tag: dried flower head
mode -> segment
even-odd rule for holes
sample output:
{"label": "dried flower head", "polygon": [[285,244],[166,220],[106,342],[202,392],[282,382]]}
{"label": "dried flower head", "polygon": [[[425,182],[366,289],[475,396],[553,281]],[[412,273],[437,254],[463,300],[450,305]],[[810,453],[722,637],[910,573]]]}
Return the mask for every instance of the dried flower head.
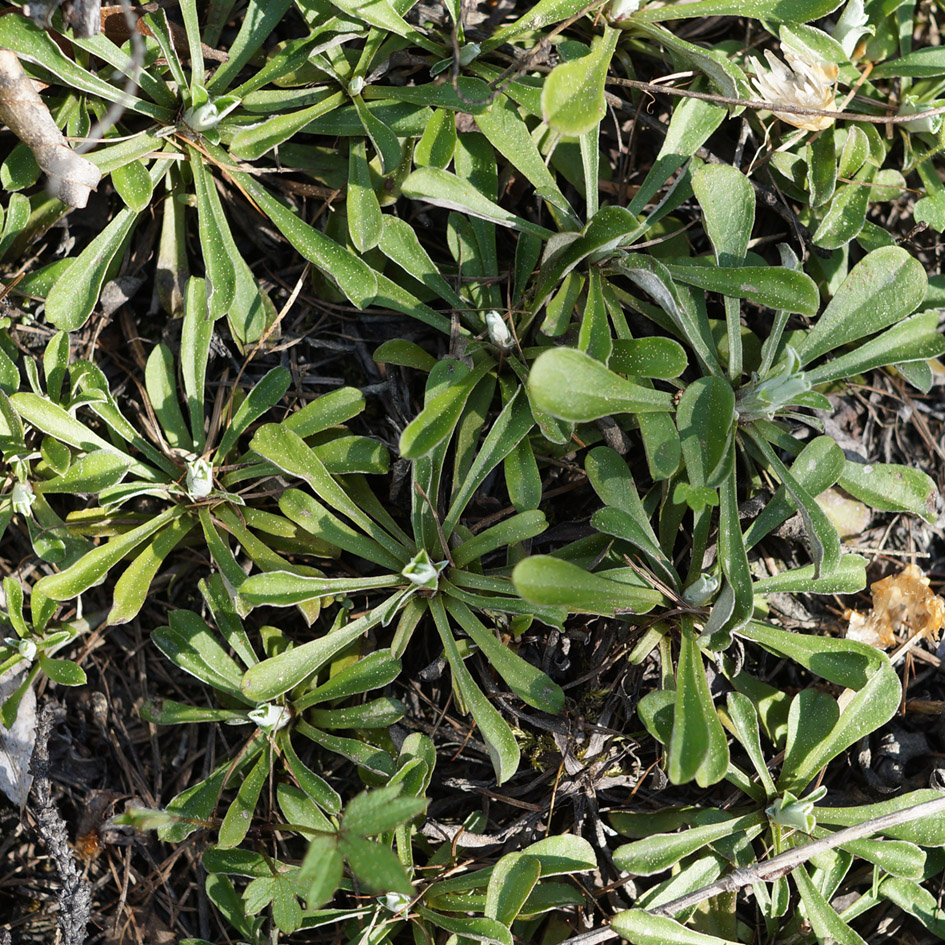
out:
{"label": "dried flower head", "polygon": [[[786,63],[781,61],[769,50],[764,51],[769,68],[765,68],[757,58],[752,57],[751,62],[755,72],[754,84],[763,99],[772,105],[785,104],[800,107],[836,111],[835,93],[839,67],[834,63],[823,61],[815,61],[810,51],[803,47],[792,47],[782,43],[782,50]],[[822,131],[834,123],[833,115],[803,115],[781,112],[772,107],[773,114],[790,125],[810,131]]]}

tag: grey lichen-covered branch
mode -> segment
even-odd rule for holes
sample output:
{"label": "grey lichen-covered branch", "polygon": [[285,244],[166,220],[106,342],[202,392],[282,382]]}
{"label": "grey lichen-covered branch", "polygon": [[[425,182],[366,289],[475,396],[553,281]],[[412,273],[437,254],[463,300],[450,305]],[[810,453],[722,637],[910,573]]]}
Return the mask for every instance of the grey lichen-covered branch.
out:
{"label": "grey lichen-covered branch", "polygon": [[33,784],[31,809],[35,819],[37,833],[42,839],[59,875],[60,885],[57,895],[59,905],[58,926],[62,945],[84,945],[91,904],[91,888],[88,882],[79,872],[68,841],[66,825],[54,802],[49,774],[49,756],[48,743],[56,716],[56,706],[47,702],[39,716],[32,762]]}
{"label": "grey lichen-covered branch", "polygon": [[72,150],[63,137],[44,102],[34,87],[14,52],[0,48],[0,118],[20,140],[30,148],[39,166],[48,175],[50,191],[65,204],[78,208],[85,207],[92,192],[101,180],[101,173],[95,165]]}

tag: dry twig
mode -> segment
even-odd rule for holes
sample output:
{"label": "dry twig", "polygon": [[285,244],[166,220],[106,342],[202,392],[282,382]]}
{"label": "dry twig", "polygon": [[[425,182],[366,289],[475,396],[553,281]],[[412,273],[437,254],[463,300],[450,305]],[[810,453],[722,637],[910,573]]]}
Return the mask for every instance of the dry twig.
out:
{"label": "dry twig", "polygon": [[[815,116],[881,125],[894,125],[905,124],[918,120],[945,115],[945,106],[939,106],[911,114],[871,115],[844,110],[834,111],[827,109],[799,106],[787,103],[764,101],[736,98],[710,93],[703,93],[677,87],[610,76],[607,80],[608,86],[622,86],[653,93],[660,93],[678,97],[693,98],[718,104],[758,110],[774,111],[801,116]],[[876,102],[877,107],[882,103]]]}
{"label": "dry twig", "polygon": [[97,166],[76,153],[69,147],[46,106],[23,69],[15,52],[0,48],[0,117],[13,133],[31,149],[39,166],[48,176],[51,191],[65,204],[78,208],[86,207],[91,191],[96,189],[102,175]]}
{"label": "dry twig", "polygon": [[786,875],[810,859],[844,844],[870,837],[878,833],[906,823],[939,815],[945,812],[945,796],[891,813],[837,831],[826,837],[788,850],[769,860],[760,862],[749,868],[737,869],[711,884],[650,911],[669,916],[721,893],[732,892],[757,882],[770,882]]}
{"label": "dry twig", "polygon": [[[649,911],[657,915],[672,916],[719,894],[733,892],[758,882],[769,882],[786,875],[811,858],[849,842],[866,838],[896,826],[918,820],[941,815],[945,810],[945,795],[929,801],[884,815],[838,831],[824,838],[792,848],[769,860],[762,861],[751,867],[732,871],[715,882]],[[617,938],[618,934],[612,928],[598,928],[569,938],[561,945],[599,945]]]}
{"label": "dry twig", "polygon": [[58,7],[62,7],[63,29],[72,28],[75,36],[81,38],[88,38],[98,34],[100,30],[101,6],[100,0],[41,0],[23,4],[22,13],[44,28],[48,30],[53,15]]}

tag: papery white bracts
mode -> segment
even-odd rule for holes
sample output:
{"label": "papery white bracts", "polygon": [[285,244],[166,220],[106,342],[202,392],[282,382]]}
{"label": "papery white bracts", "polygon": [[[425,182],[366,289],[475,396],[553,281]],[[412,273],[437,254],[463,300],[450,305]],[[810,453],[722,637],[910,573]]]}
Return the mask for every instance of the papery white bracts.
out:
{"label": "papery white bracts", "polygon": [[764,101],[771,104],[773,114],[790,125],[809,131],[823,131],[836,120],[830,115],[803,115],[780,111],[775,107],[779,104],[836,111],[835,93],[839,69],[835,63],[813,60],[805,49],[781,46],[786,63],[781,61],[769,50],[764,51],[768,69],[754,56],[750,60],[755,72],[754,84]]}

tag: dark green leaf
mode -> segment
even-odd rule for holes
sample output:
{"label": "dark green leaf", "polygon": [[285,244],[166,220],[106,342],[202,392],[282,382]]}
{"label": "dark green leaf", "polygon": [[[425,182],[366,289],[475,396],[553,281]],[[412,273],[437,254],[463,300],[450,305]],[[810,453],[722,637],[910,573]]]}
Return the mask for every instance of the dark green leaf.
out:
{"label": "dark green leaf", "polygon": [[214,464],[224,461],[228,453],[236,444],[239,437],[251,424],[279,401],[288,389],[292,379],[290,371],[284,367],[278,366],[267,372],[242,401],[227,425],[212,459]]}
{"label": "dark green leaf", "polygon": [[383,227],[383,220],[377,196],[373,188],[367,159],[364,139],[354,139],[349,146],[349,162],[346,205],[349,233],[354,247],[362,254],[375,247],[379,242]]}
{"label": "dark green leaf", "polygon": [[[231,168],[228,172],[246,194],[272,222],[303,257],[309,260],[323,272],[335,281],[351,302],[361,308],[368,306],[377,294],[377,275],[365,262],[301,219],[299,215],[274,198],[253,176]],[[223,165],[230,167],[232,162],[223,151],[206,142],[207,150]]]}
{"label": "dark green leaf", "polygon": [[646,613],[663,601],[661,593],[642,583],[626,583],[608,580],[558,558],[542,555],[527,558],[516,565],[512,577],[516,590],[527,600],[538,604],[567,607],[568,611],[607,615],[618,613]]}
{"label": "dark green leaf", "polygon": [[613,342],[613,352],[608,362],[608,366],[611,370],[626,375],[651,378],[668,379],[679,377],[685,369],[688,363],[685,351],[679,343],[669,338],[655,337],[638,339],[618,339]]}
{"label": "dark green leaf", "polygon": [[346,729],[387,729],[406,716],[406,707],[398,700],[384,696],[379,698],[347,707],[326,709],[314,708],[309,711],[308,718],[311,724],[323,730]]}
{"label": "dark green leaf", "polygon": [[808,379],[813,386],[856,375],[875,368],[901,362],[922,362],[945,353],[945,338],[938,329],[939,312],[927,311],[905,319],[871,340],[859,345],[856,349],[807,372]]}
{"label": "dark green leaf", "polygon": [[486,478],[528,434],[535,425],[525,397],[517,390],[493,422],[474,460],[457,486],[442,526],[443,534],[450,536],[472,496]]}
{"label": "dark green leaf", "polygon": [[340,92],[331,93],[327,89],[319,101],[305,108],[276,115],[262,122],[240,130],[233,137],[230,143],[230,150],[237,158],[248,161],[257,160],[274,148],[287,141],[317,118],[329,113],[345,103],[346,99],[344,94]]}
{"label": "dark green leaf", "polygon": [[392,830],[396,826],[415,817],[425,809],[425,799],[401,794],[401,785],[395,784],[372,791],[366,791],[359,794],[350,801],[346,807],[340,828],[346,836],[372,836]]}
{"label": "dark green leaf", "polygon": [[530,396],[540,408],[561,419],[580,422],[589,421],[614,414],[629,413],[667,412],[672,409],[672,395],[642,386],[619,376],[596,360],[583,352],[569,348],[554,348],[539,355],[532,367],[528,382]]}
{"label": "dark green leaf", "polygon": [[425,201],[433,205],[470,214],[475,217],[519,230],[546,240],[553,233],[547,229],[528,221],[502,208],[484,196],[468,181],[444,170],[432,167],[421,167],[414,171],[404,180],[401,189],[404,196]]}
{"label": "dark green leaf", "polygon": [[325,682],[311,690],[293,702],[293,707],[298,711],[321,702],[326,702],[348,697],[382,687],[393,681],[399,673],[401,666],[400,660],[392,657],[389,649],[375,651],[338,671]]}
{"label": "dark green leaf", "polygon": [[791,495],[803,520],[810,545],[815,567],[815,578],[832,574],[839,565],[841,553],[840,539],[836,529],[810,494],[794,477],[777,455],[770,443],[761,436],[749,430],[753,441],[763,454],[769,465]]}
{"label": "dark green leaf", "polygon": [[409,895],[413,894],[413,888],[398,858],[390,848],[356,835],[352,835],[346,832],[341,834],[339,841],[339,851],[343,854],[356,878],[369,890],[377,894],[391,891]]}
{"label": "dark green leaf", "polygon": [[494,632],[488,629],[463,602],[446,597],[447,611],[480,649],[489,663],[508,685],[510,689],[527,704],[554,715],[560,713],[564,704],[564,691],[541,670],[527,662],[511,649],[498,640]]}
{"label": "dark green leaf", "polygon": [[524,853],[512,853],[502,857],[493,869],[487,890],[484,912],[487,917],[495,920],[508,927],[518,916],[529,896],[538,882],[541,872],[541,866],[538,860]]}
{"label": "dark green leaf", "polygon": [[533,510],[517,514],[494,526],[483,531],[459,544],[452,553],[454,567],[462,568],[498,549],[533,538],[545,531],[547,523],[543,512]]}
{"label": "dark green leaf", "polygon": [[[844,468],[843,452],[832,437],[820,435],[805,445],[791,466],[791,475],[811,496],[818,496],[837,482]],[[797,508],[786,487],[781,486],[750,526],[745,535],[745,546],[749,549],[789,517]]]}
{"label": "dark green leaf", "polygon": [[879,64],[871,73],[871,77],[877,79],[892,77],[909,77],[916,78],[935,77],[945,74],[945,49],[938,47],[930,47],[912,51],[907,55],[897,59]]}
{"label": "dark green leaf", "polygon": [[54,659],[44,655],[40,655],[39,662],[44,673],[53,681],[61,685],[72,686],[86,685],[86,672],[75,662],[63,659]]}
{"label": "dark green leaf", "polygon": [[440,388],[436,394],[425,404],[423,410],[402,432],[400,440],[400,454],[407,458],[418,458],[425,455],[450,435],[458,422],[468,399],[476,385],[489,370],[492,365],[486,360],[470,371],[459,360],[450,364],[454,378]]}
{"label": "dark green leaf", "polygon": [[416,232],[411,225],[395,216],[389,214],[383,216],[383,228],[379,244],[380,250],[406,272],[437,294],[455,308],[462,308],[465,303],[444,278],[420,242]]}
{"label": "dark green leaf", "polygon": [[[840,712],[834,699],[813,690],[803,690],[792,702],[789,718],[788,741],[784,764],[778,782],[778,789],[796,792],[802,790],[823,766],[868,733],[876,730],[896,712],[901,696],[901,688],[895,670],[884,660],[879,669],[845,706]],[[828,711],[825,699],[834,707]]]}
{"label": "dark green leaf", "polygon": [[115,584],[113,595],[113,604],[108,616],[108,624],[113,625],[127,623],[140,612],[155,576],[162,563],[194,526],[193,517],[182,517],[173,521],[158,533],[125,570]]}
{"label": "dark green leaf", "polygon": [[35,587],[52,600],[71,600],[102,580],[114,565],[148,538],[181,514],[180,508],[170,508],[141,525],[94,548],[64,571],[43,577]]}
{"label": "dark green leaf", "polygon": [[720,822],[697,826],[674,833],[653,833],[645,838],[619,847],[614,851],[614,862],[618,868],[639,876],[651,876],[677,865],[687,856],[718,840],[735,835],[752,827],[766,824],[766,818],[759,812],[739,817],[728,815]]}
{"label": "dark green leaf", "polygon": [[927,292],[928,282],[924,267],[901,247],[893,246],[878,249],[869,254],[856,265],[844,281],[798,349],[803,365],[831,350],[874,333],[900,321],[921,305]]}
{"label": "dark green leaf", "polygon": [[345,422],[363,411],[366,403],[363,393],[355,387],[342,387],[320,396],[293,413],[282,422],[283,426],[301,437],[308,437]]}
{"label": "dark green leaf", "polygon": [[839,482],[846,491],[872,508],[883,511],[903,511],[918,515],[930,523],[936,521],[940,506],[939,490],[929,476],[919,470],[904,465],[879,463],[863,464],[847,460],[845,464]]}
{"label": "dark green leaf", "polygon": [[819,307],[820,297],[815,282],[805,273],[779,267],[752,266],[734,267],[725,269],[710,265],[700,265],[677,263],[667,263],[667,267],[673,278],[702,289],[752,301],[767,307],[811,316],[816,314]]}
{"label": "dark green leaf", "polygon": [[557,133],[569,136],[579,136],[595,128],[606,114],[604,96],[606,75],[620,34],[616,29],[605,28],[604,37],[596,37],[589,55],[556,66],[546,78],[542,88],[541,104],[544,121]]}
{"label": "dark green leaf", "polygon": [[844,554],[835,570],[820,577],[815,577],[815,567],[811,565],[790,569],[756,581],[753,585],[753,593],[758,594],[783,593],[846,594],[856,593],[866,586],[866,559],[856,554]]}
{"label": "dark green leaf", "polygon": [[[819,824],[834,827],[846,827],[855,825],[942,797],[941,793],[933,789],[922,789],[876,803],[853,806],[835,807],[817,806],[817,819]],[[945,818],[938,816],[915,819],[881,832],[883,836],[927,847],[945,847]]]}
{"label": "dark green leaf", "polygon": [[561,191],[532,137],[529,129],[514,103],[506,95],[499,95],[490,107],[477,116],[477,126],[491,143],[535,188],[536,193],[575,227],[579,225],[573,210]]}
{"label": "dark green leaf", "polygon": [[178,609],[168,615],[169,625],[152,630],[151,638],[165,656],[186,672],[242,703],[246,703],[239,690],[242,673],[240,666],[230,657],[208,625],[193,611]]}
{"label": "dark green leaf", "polygon": [[800,864],[792,874],[808,919],[819,941],[830,941],[842,945],[867,945],[864,939],[851,928],[837,913],[811,880],[804,866]]}
{"label": "dark green leaf", "polygon": [[[357,638],[379,620],[379,615],[371,612],[345,626],[331,631],[322,637],[288,649],[249,668],[243,676],[239,687],[244,697],[256,704],[269,701],[289,690],[320,668],[333,656]],[[257,578],[265,578],[269,575],[258,575]]]}
{"label": "dark green leaf", "polygon": [[616,913],[611,922],[611,927],[619,936],[636,945],[733,945],[732,942],[688,928],[675,920],[666,916],[649,913],[640,908]]}
{"label": "dark green leaf", "polygon": [[36,493],[96,494],[117,484],[122,480],[135,463],[131,458],[123,454],[102,449],[98,449],[81,456],[70,465],[67,472],[50,480],[44,480],[33,483],[33,488]]}
{"label": "dark green leaf", "polygon": [[448,110],[440,108],[435,110],[422,137],[417,143],[414,153],[414,162],[416,166],[429,166],[445,169],[452,160],[456,142],[456,130],[454,114]]}
{"label": "dark green leaf", "polygon": [[735,422],[735,397],[729,384],[718,377],[697,378],[683,393],[676,410],[676,419],[687,476],[691,485],[697,487],[705,485],[716,487],[728,476],[723,475],[725,466],[724,461],[729,451]]}
{"label": "dark green leaf", "polygon": [[145,372],[145,382],[149,400],[159,421],[168,445],[174,448],[193,451],[193,442],[181,411],[177,395],[176,372],[173,354],[165,344],[159,344],[152,351],[147,360]]}
{"label": "dark green leaf", "polygon": [[830,14],[842,4],[842,0],[699,0],[694,3],[668,7],[646,9],[632,17],[641,21],[658,22],[693,17],[718,16],[734,16],[767,19],[789,23],[807,23]]}
{"label": "dark green leaf", "polygon": [[729,762],[727,741],[709,692],[703,661],[690,622],[682,625],[673,729],[669,745],[668,776],[674,784],[683,784],[693,779],[703,788],[715,783],[725,775]]}
{"label": "dark green leaf", "polygon": [[477,686],[465,665],[449,627],[448,619],[442,600],[434,596],[430,606],[452,675],[454,688],[477,724],[491,759],[498,783],[502,784],[512,776],[518,768],[520,757],[520,749],[514,735],[506,722]]}
{"label": "dark green leaf", "polygon": [[299,875],[299,886],[306,890],[305,900],[310,911],[330,900],[341,881],[343,873],[343,858],[338,849],[337,838],[333,836],[320,836],[312,838],[305,857],[301,865]]}
{"label": "dark green leaf", "polygon": [[245,837],[252,823],[253,815],[264,785],[269,775],[270,763],[270,751],[263,750],[258,759],[240,785],[236,796],[228,808],[218,832],[218,845],[223,849],[229,849],[238,846]]}

